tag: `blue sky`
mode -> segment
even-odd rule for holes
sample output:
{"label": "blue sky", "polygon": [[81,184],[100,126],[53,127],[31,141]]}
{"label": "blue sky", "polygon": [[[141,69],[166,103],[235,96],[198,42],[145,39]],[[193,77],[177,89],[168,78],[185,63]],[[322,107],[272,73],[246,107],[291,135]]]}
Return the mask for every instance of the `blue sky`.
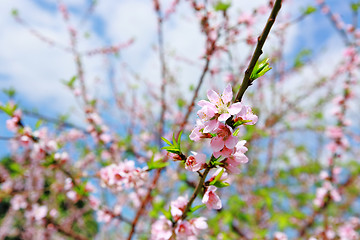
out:
{"label": "blue sky", "polygon": [[[61,83],[60,79],[69,79],[75,75],[75,67],[71,55],[40,41],[35,37],[23,26],[15,22],[11,14],[12,9],[17,9],[21,18],[25,20],[29,26],[63,45],[68,45],[67,30],[56,7],[55,1],[45,0],[15,0],[13,1],[0,1],[0,28],[5,33],[0,39],[0,88],[15,87],[18,93],[16,98],[26,109],[36,109],[47,116],[55,117],[60,114],[70,114],[73,122],[82,125],[82,114],[71,93]],[[103,99],[111,99],[111,90],[108,83],[108,61],[117,66],[124,60],[134,69],[143,76],[153,81],[155,86],[159,85],[160,74],[157,54],[151,49],[156,42],[156,20],[150,0],[136,0],[124,1],[98,1],[98,5],[93,16],[81,26],[81,34],[91,33],[89,38],[81,37],[79,42],[80,50],[87,50],[97,47],[124,42],[134,37],[135,41],[133,46],[123,51],[118,59],[114,58],[108,59],[98,56],[84,60],[88,85],[91,93]],[[315,49],[315,54],[327,52],[326,60],[338,53],[331,47],[341,45],[341,40],[338,36],[329,22],[321,13],[317,12],[299,24],[290,29],[288,35],[288,43],[285,47],[286,54],[290,60],[303,48]],[[199,32],[199,27],[193,23],[195,19],[192,13],[187,10],[185,4],[181,4],[176,15],[165,25],[165,46],[169,52],[175,50],[198,62],[201,54],[203,38]],[[91,0],[69,0],[64,2],[69,6],[71,14],[71,22],[74,26],[78,26]],[[295,18],[304,7],[314,3],[310,1],[293,1],[283,7],[282,14],[292,13]],[[186,66],[179,74],[184,90],[191,84],[194,75],[198,76],[199,69]],[[265,1],[233,1],[232,15],[253,8]],[[350,13],[349,6],[350,0],[334,1],[326,1],[347,20]],[[0,127],[0,136],[12,136],[5,128]],[[0,123],[3,127],[7,118],[4,114],[0,114]],[[5,102],[6,98],[0,93],[0,102]],[[168,6],[172,1],[166,0],[163,5]],[[4,151],[4,144],[2,140],[0,153]],[[271,41],[264,48],[271,49]],[[262,25],[260,23],[257,29],[261,30]]]}

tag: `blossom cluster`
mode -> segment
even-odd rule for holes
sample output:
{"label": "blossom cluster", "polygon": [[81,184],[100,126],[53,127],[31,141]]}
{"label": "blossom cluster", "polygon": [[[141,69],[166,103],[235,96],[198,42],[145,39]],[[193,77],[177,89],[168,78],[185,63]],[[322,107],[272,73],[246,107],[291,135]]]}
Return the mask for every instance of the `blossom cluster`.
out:
{"label": "blossom cluster", "polygon": [[188,203],[188,198],[181,196],[175,200],[171,202],[170,207],[170,211],[172,219],[177,224],[173,228],[173,222],[168,219],[164,216],[160,216],[158,220],[153,223],[151,230],[151,240],[165,240],[170,239],[173,234],[175,234],[177,238],[176,239],[191,239],[195,240],[203,230],[205,230],[208,226],[204,217],[193,218],[189,220],[182,220],[181,218]]}
{"label": "blossom cluster", "polygon": [[[243,105],[241,102],[231,103],[233,96],[231,85],[228,84],[221,96],[213,90],[209,90],[207,94],[209,101],[202,100],[197,104],[202,107],[197,113],[199,119],[196,126],[190,134],[190,139],[194,141],[198,141],[205,138],[209,138],[211,139],[210,143],[214,158],[224,157],[223,164],[222,166],[230,173],[237,173],[240,171],[236,168],[242,163],[246,163],[248,160],[244,153],[248,150],[245,146],[246,141],[244,140],[240,141],[236,134],[238,126],[245,125],[252,125],[257,122],[258,118],[252,111],[251,107]],[[199,156],[190,156],[186,163],[186,167],[193,171],[197,171],[204,167],[203,154],[196,154]],[[236,127],[227,125],[227,120],[231,117]],[[198,166],[191,169],[191,166]],[[199,168],[199,163],[203,166]]]}
{"label": "blossom cluster", "polygon": [[[197,113],[199,118],[195,127],[190,135],[190,139],[194,141],[209,138],[213,157],[217,159],[221,159],[219,165],[229,173],[239,173],[238,165],[249,162],[245,154],[249,150],[245,147],[246,141],[238,139],[237,135],[242,125],[252,125],[256,123],[258,118],[252,111],[251,107],[243,105],[242,102],[232,103],[233,94],[232,89],[229,83],[221,95],[212,90],[207,91],[209,101],[201,100],[197,103],[201,108]],[[194,153],[185,160],[185,169],[192,171],[198,171],[206,167],[206,156],[202,153]],[[215,193],[217,188],[214,186],[210,186],[205,193],[203,201],[210,208],[218,209],[221,208],[221,202],[219,198]],[[228,120],[232,120],[230,124]]]}
{"label": "blossom cluster", "polygon": [[323,181],[324,180],[321,187],[317,188],[316,193],[316,197],[313,202],[317,207],[322,207],[327,196],[331,197],[332,201],[338,202],[342,200],[340,193],[332,183],[336,181],[341,171],[341,168],[334,168],[332,174],[332,181],[330,181],[330,177],[328,173],[325,171],[320,172],[320,177]]}
{"label": "blossom cluster", "polygon": [[146,183],[148,176],[147,170],[135,167],[135,162],[130,160],[126,160],[117,164],[112,164],[101,169],[99,172],[102,188],[107,186],[117,191],[134,187],[141,187]]}
{"label": "blossom cluster", "polygon": [[[237,135],[242,125],[252,125],[256,123],[259,118],[252,111],[251,107],[243,105],[242,102],[232,103],[233,95],[232,89],[229,83],[221,95],[212,90],[207,91],[209,101],[201,100],[197,103],[201,108],[197,113],[199,118],[195,127],[189,136],[191,140],[196,141],[209,138],[212,151],[212,157],[208,164],[206,155],[202,153],[193,152],[187,157],[181,153],[179,148],[169,148],[173,152],[179,151],[179,154],[172,154],[173,160],[180,160],[184,161],[185,169],[193,172],[197,172],[201,175],[200,171],[206,169],[203,174],[213,168],[218,168],[212,176],[204,185],[205,191],[201,202],[211,209],[222,209],[222,204],[221,199],[216,193],[217,187],[224,187],[229,185],[227,178],[229,174],[240,173],[238,166],[243,163],[247,163],[248,159],[245,154],[248,150],[245,146],[246,140],[240,140]],[[167,218],[162,215],[152,226],[152,239],[168,239],[175,234],[178,239],[195,239],[200,231],[207,228],[206,218],[201,217],[188,220],[184,219],[189,202],[187,197],[180,196],[177,200],[171,202],[170,207],[171,218]],[[179,144],[172,146],[179,147]],[[206,176],[202,176],[205,180]]]}

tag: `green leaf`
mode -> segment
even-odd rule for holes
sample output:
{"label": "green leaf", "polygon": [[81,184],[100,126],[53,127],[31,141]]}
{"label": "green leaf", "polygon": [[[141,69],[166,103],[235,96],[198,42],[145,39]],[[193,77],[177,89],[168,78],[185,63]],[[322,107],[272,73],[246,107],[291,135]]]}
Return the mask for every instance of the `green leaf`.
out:
{"label": "green leaf", "polygon": [[163,137],[161,137],[162,140],[169,145],[173,145],[172,144],[170,141]]}
{"label": "green leaf", "polygon": [[254,68],[250,77],[251,80],[253,81],[258,78],[262,76],[267,72],[272,69],[269,65],[268,60],[269,62],[269,58],[267,58],[263,60],[259,63],[256,63],[255,67]]}
{"label": "green leaf", "polygon": [[155,161],[153,162],[149,162],[148,165],[149,170],[163,168],[169,165],[169,162]]}
{"label": "green leaf", "polygon": [[74,84],[77,78],[77,76],[73,76],[69,81],[63,80],[62,81],[64,84],[70,88],[73,88],[74,86]]}
{"label": "green leaf", "polygon": [[202,204],[191,208],[190,211],[190,212],[194,212],[199,209],[206,206],[205,204]]}
{"label": "green leaf", "polygon": [[167,211],[165,209],[161,209],[161,211],[164,215],[166,218],[170,220],[172,218],[170,209],[170,205],[169,208]]}
{"label": "green leaf", "polygon": [[214,9],[216,11],[225,11],[231,6],[231,2],[227,2],[219,1],[215,4]]}
{"label": "green leaf", "polygon": [[215,182],[215,183],[211,185],[217,186],[215,187],[221,188],[230,186],[230,184],[226,182],[217,181],[219,182]]}
{"label": "green leaf", "polygon": [[303,10],[303,14],[305,15],[309,15],[315,12],[316,12],[317,8],[313,6],[308,6],[307,8]]}
{"label": "green leaf", "polygon": [[233,134],[235,136],[237,136],[240,130],[239,128],[235,130]]}
{"label": "green leaf", "polygon": [[39,129],[39,128],[43,122],[44,121],[40,119],[36,122],[35,127],[35,129]]}
{"label": "green leaf", "polygon": [[14,97],[16,93],[15,89],[13,87],[9,87],[11,88],[1,90],[4,92],[2,93],[4,93],[10,98]]}
{"label": "green leaf", "polygon": [[212,182],[210,182],[210,185],[214,185],[217,181],[219,181],[224,171],[224,170],[223,168],[217,176],[216,176]]}
{"label": "green leaf", "polygon": [[360,3],[351,3],[351,7],[352,11],[357,12],[360,6]]}
{"label": "green leaf", "polygon": [[168,140],[162,137],[162,140],[168,144],[170,146],[166,146],[161,149],[163,149],[169,152],[181,155],[181,148],[180,143],[181,145],[181,139],[182,131],[181,131],[177,140],[175,139],[175,135],[174,133],[172,138],[173,142],[172,143]]}
{"label": "green leaf", "polygon": [[300,51],[297,55],[295,59],[294,66],[295,68],[299,68],[303,66],[305,64],[303,63],[306,58],[310,57],[310,56],[312,53],[312,51],[308,49],[304,49]]}
{"label": "green leaf", "polygon": [[16,109],[17,109],[17,105],[15,103],[15,105],[8,103],[5,105],[0,105],[0,110],[1,110],[11,117]]}
{"label": "green leaf", "polygon": [[14,9],[11,10],[11,14],[15,17],[17,17],[19,14],[18,10],[14,8]]}
{"label": "green leaf", "polygon": [[[244,124],[245,123],[251,122],[253,120],[237,120],[239,121],[235,122],[234,127],[236,127]],[[237,131],[235,136],[235,132],[234,135],[235,137],[238,133]]]}

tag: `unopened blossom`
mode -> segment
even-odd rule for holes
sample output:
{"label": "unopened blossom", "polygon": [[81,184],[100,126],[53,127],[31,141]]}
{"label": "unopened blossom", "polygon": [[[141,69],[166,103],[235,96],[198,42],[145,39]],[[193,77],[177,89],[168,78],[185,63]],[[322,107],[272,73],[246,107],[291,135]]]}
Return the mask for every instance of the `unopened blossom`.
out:
{"label": "unopened blossom", "polygon": [[206,204],[206,206],[210,209],[220,209],[222,208],[222,204],[220,199],[218,195],[214,192],[218,189],[214,186],[212,185],[208,187],[203,197],[202,202],[202,203]]}
{"label": "unopened blossom", "polygon": [[193,152],[191,153],[194,155],[191,155],[186,159],[185,164],[185,169],[195,172],[201,170],[206,162],[206,155],[201,153]]}
{"label": "unopened blossom", "polygon": [[188,202],[188,200],[187,196],[179,196],[176,200],[172,201],[170,205],[171,209],[170,211],[172,216],[175,220],[180,218],[182,215],[185,209]]}
{"label": "unopened blossom", "polygon": [[160,216],[158,220],[153,223],[151,227],[151,240],[169,240],[172,235],[172,223],[170,220],[166,219],[166,217],[162,215],[163,216]]}

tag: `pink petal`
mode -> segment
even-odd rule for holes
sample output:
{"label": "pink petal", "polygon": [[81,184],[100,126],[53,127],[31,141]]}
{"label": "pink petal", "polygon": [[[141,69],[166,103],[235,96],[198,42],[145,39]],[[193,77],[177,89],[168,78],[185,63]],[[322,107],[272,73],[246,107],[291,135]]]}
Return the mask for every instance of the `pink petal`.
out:
{"label": "pink petal", "polygon": [[208,101],[204,100],[200,100],[197,104],[199,104],[197,105],[201,107],[205,106],[214,105]]}
{"label": "pink petal", "polygon": [[226,104],[232,101],[233,95],[232,88],[230,84],[228,84],[224,90],[222,96],[223,103]]}
{"label": "pink petal", "polygon": [[242,109],[243,106],[242,105],[240,102],[238,102],[233,104],[228,108],[228,112],[232,115],[235,115],[239,113]]}
{"label": "pink petal", "polygon": [[210,145],[211,143],[211,147],[213,151],[213,152],[217,152],[221,150],[224,146],[224,142],[222,138],[218,137],[214,137],[214,139],[213,137],[211,141]]}
{"label": "pink petal", "polygon": [[214,130],[218,127],[219,123],[217,120],[212,120],[210,121],[209,121],[204,124],[205,128],[204,127],[203,133],[208,133]]}
{"label": "pink petal", "polygon": [[236,145],[238,141],[237,137],[233,136],[229,136],[229,137],[225,142],[225,146],[230,149],[234,148]]}
{"label": "pink petal", "polygon": [[224,113],[222,114],[218,117],[219,122],[220,121],[226,121],[231,115],[228,113]]}
{"label": "pink petal", "polygon": [[211,103],[215,104],[216,105],[220,105],[221,101],[221,99],[219,95],[214,91],[212,90],[208,90],[207,95],[207,96]]}

